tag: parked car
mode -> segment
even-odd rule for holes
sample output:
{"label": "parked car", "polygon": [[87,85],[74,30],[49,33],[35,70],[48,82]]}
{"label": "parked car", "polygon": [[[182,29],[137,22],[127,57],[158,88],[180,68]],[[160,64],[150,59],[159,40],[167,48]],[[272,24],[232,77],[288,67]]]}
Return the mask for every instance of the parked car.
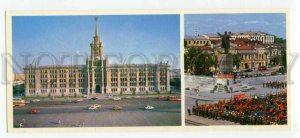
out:
{"label": "parked car", "polygon": [[121,106],[115,105],[113,108],[113,110],[121,110],[123,108]]}
{"label": "parked car", "polygon": [[265,66],[261,66],[257,69],[260,71],[264,71],[267,70],[267,67]]}
{"label": "parked car", "polygon": [[98,108],[94,106],[92,106],[87,109],[91,110],[97,110]]}
{"label": "parked car", "polygon": [[31,109],[30,112],[32,114],[39,114],[40,112],[40,110],[36,109]]}
{"label": "parked car", "polygon": [[271,72],[271,75],[276,75],[278,73],[274,72]]}
{"label": "parked car", "polygon": [[34,102],[39,102],[41,100],[37,99],[34,99],[30,101]]}
{"label": "parked car", "polygon": [[144,108],[147,110],[151,110],[155,108],[154,107],[150,105],[148,105]]}
{"label": "parked car", "polygon": [[243,72],[252,72],[254,70],[250,69],[247,69]]}
{"label": "parked car", "polygon": [[93,98],[90,99],[92,100],[97,100],[98,98],[97,97],[93,97]]}

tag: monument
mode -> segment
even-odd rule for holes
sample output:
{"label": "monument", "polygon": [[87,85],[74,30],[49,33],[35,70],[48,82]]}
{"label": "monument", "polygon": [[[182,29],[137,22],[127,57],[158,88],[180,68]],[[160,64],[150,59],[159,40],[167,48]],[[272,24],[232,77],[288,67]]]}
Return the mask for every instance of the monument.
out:
{"label": "monument", "polygon": [[216,91],[221,92],[229,92],[228,85],[232,84],[234,83],[233,66],[233,59],[232,54],[229,53],[230,43],[230,35],[225,32],[224,35],[223,35],[219,33],[217,34],[222,38],[221,41],[221,48],[225,49],[224,50],[224,51],[218,58],[218,67],[219,69],[216,75],[214,76],[215,80],[215,86],[213,91],[210,92],[214,92]]}

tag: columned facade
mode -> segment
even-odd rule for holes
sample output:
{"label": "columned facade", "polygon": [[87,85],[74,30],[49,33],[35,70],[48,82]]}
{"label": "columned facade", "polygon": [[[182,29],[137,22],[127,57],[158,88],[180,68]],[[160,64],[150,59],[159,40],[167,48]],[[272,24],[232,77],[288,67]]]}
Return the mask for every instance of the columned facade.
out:
{"label": "columned facade", "polygon": [[109,64],[109,60],[103,56],[103,47],[98,30],[98,20],[96,17],[95,35],[91,44],[90,43],[91,55],[87,60],[85,65],[71,65],[49,66],[39,66],[29,65],[24,68],[25,76],[25,96],[74,96],[102,94],[112,94],[116,95],[127,94],[138,94],[161,93],[165,93],[170,91],[170,75],[169,71],[170,67],[168,63],[150,64]]}

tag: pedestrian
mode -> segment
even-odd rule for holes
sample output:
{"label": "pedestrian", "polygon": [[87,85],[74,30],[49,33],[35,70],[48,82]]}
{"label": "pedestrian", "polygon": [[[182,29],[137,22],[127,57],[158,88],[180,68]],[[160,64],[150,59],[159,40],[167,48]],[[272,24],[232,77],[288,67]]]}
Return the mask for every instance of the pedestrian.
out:
{"label": "pedestrian", "polygon": [[192,114],[195,115],[196,111],[196,107],[194,105],[192,109]]}
{"label": "pedestrian", "polygon": [[191,110],[188,106],[187,112],[188,110],[188,115],[191,115]]}

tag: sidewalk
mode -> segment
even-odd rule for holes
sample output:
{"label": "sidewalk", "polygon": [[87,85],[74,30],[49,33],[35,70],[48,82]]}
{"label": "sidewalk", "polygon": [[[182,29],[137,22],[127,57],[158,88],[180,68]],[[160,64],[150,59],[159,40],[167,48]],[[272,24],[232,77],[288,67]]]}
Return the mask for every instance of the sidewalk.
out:
{"label": "sidewalk", "polygon": [[[191,115],[186,114],[185,117],[186,126],[195,125],[210,125],[208,126],[213,125],[241,125],[238,123],[236,123],[224,120],[215,120],[202,117],[201,116]],[[193,124],[190,123],[192,122]]]}

